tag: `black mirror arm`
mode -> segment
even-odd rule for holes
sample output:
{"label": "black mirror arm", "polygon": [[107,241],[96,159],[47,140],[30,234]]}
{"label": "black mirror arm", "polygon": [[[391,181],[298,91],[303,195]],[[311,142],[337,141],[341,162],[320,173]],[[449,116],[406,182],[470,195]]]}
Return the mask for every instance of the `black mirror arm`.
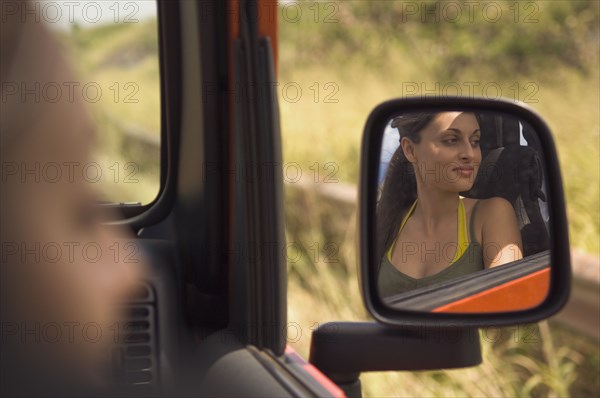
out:
{"label": "black mirror arm", "polygon": [[479,334],[477,328],[451,327],[438,327],[404,326],[400,327],[390,326],[375,322],[330,322],[322,325],[313,332],[312,337],[309,361],[344,390],[348,397],[361,397],[359,376],[361,372],[376,371],[411,371],[456,368],[475,366],[482,362]]}

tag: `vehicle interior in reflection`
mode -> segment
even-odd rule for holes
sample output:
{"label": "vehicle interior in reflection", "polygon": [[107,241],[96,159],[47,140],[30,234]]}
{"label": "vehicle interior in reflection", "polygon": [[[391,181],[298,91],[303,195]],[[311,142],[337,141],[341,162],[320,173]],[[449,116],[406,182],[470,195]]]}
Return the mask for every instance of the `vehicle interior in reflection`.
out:
{"label": "vehicle interior in reflection", "polygon": [[[534,307],[543,301],[548,291],[550,258],[549,219],[543,149],[535,131],[527,123],[512,116],[495,112],[466,112],[450,110],[446,112],[401,113],[390,120],[383,135],[378,176],[377,205],[377,233],[378,289],[383,301],[391,307],[420,311],[449,312],[492,312],[524,309]],[[446,210],[455,208],[458,195],[458,210],[436,225],[436,215],[450,214]],[[480,293],[486,297],[473,305],[472,300]]]}

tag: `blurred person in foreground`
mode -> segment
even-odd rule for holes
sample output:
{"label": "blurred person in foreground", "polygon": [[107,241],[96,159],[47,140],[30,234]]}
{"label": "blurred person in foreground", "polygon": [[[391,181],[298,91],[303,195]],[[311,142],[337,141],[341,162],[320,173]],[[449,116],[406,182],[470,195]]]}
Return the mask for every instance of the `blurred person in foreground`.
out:
{"label": "blurred person in foreground", "polygon": [[0,69],[1,89],[0,129],[2,174],[0,190],[1,219],[0,312],[0,396],[65,396],[110,395],[114,392],[110,380],[110,352],[117,335],[115,328],[119,319],[119,306],[141,275],[143,264],[122,263],[115,250],[120,238],[129,238],[124,231],[102,228],[94,209],[95,196],[93,184],[85,181],[82,166],[90,162],[94,132],[81,98],[64,95],[51,102],[35,91],[56,84],[63,88],[75,80],[61,55],[62,49],[47,29],[32,17],[24,18],[19,9],[26,6],[27,2],[0,0],[1,24]]}

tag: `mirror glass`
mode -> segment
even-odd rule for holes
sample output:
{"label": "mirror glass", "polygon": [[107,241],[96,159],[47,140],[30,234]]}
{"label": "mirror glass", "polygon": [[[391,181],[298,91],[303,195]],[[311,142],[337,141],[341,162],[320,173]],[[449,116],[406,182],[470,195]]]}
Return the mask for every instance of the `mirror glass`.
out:
{"label": "mirror glass", "polygon": [[535,307],[543,302],[549,289],[550,245],[549,230],[550,222],[544,154],[538,135],[527,122],[512,115],[490,111],[438,109],[419,112],[399,112],[389,119],[382,136],[377,176],[375,220],[375,277],[379,295],[384,304],[395,309],[432,312],[476,313],[517,311]]}

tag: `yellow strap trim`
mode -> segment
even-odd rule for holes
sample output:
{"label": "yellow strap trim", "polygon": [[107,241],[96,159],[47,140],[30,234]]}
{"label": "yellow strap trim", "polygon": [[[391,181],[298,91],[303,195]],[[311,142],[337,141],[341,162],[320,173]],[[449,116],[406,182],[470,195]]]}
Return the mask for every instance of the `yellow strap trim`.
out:
{"label": "yellow strap trim", "polygon": [[[459,196],[459,206],[457,210],[458,216],[458,245],[456,253],[453,260],[451,261],[450,265],[456,262],[465,252],[469,244],[467,231],[466,214],[462,197]],[[404,218],[399,229],[397,236],[399,235],[408,219],[416,207],[418,199],[417,198],[407,214]],[[387,253],[388,262],[392,263],[392,253],[395,245],[396,239],[395,239]]]}
{"label": "yellow strap trim", "polygon": [[467,248],[469,242],[468,241],[466,217],[466,214],[462,198],[459,200],[458,217],[458,243],[457,250],[455,256],[450,265],[454,263],[463,255]]}
{"label": "yellow strap trim", "polygon": [[393,242],[389,250],[388,251],[387,256],[390,263],[392,262],[391,257],[394,246],[398,236],[399,235],[408,219],[413,212],[416,207],[417,202],[419,198],[417,198],[410,209],[407,214],[404,218],[402,222],[396,237]]}

